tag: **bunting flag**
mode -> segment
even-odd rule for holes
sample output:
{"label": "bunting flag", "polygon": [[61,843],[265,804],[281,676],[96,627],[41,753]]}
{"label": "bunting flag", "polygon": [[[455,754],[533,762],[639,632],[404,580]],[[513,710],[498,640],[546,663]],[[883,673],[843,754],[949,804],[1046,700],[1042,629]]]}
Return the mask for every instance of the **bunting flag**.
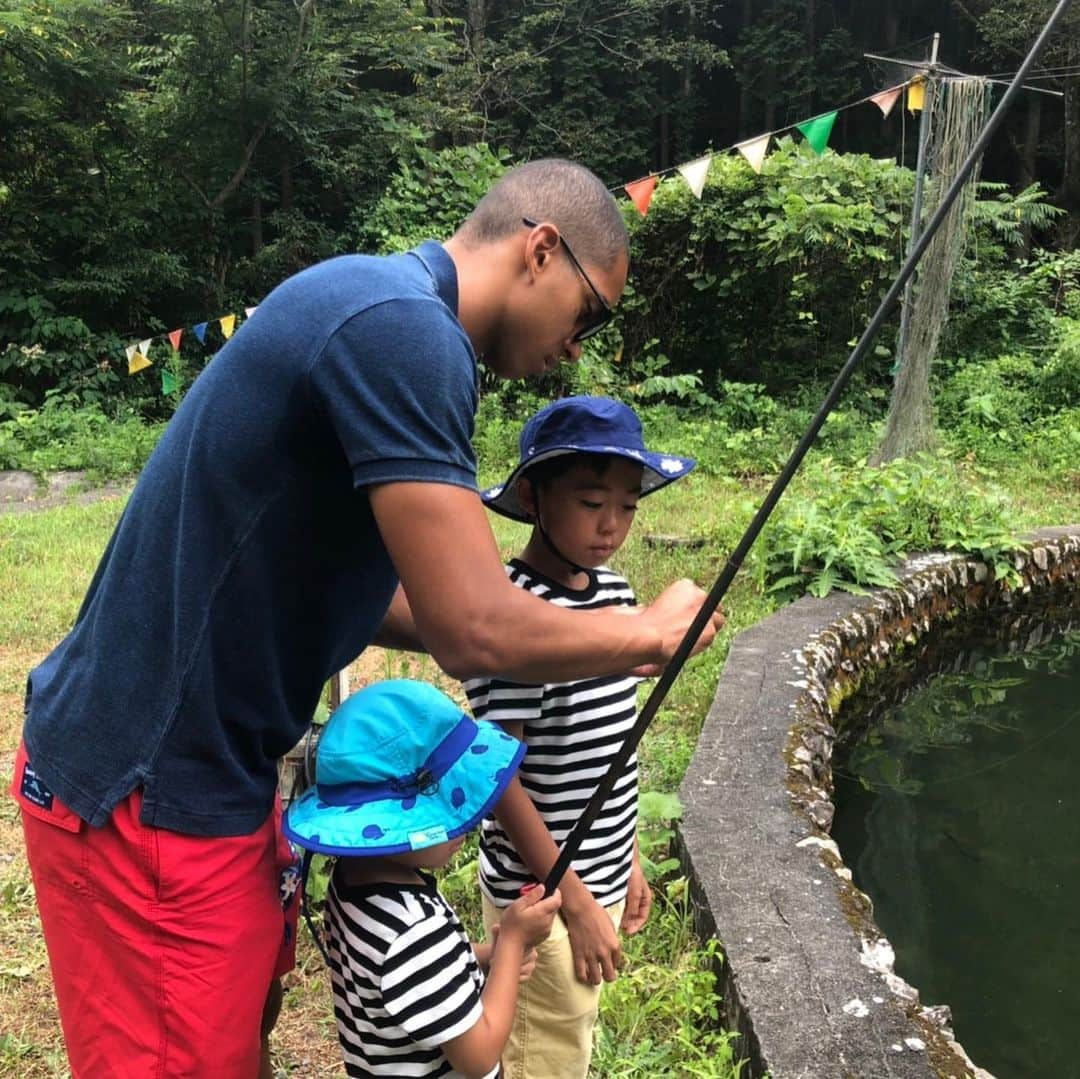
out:
{"label": "bunting flag", "polygon": [[138,350],[144,358],[148,357],[149,349],[153,339],[149,338],[143,340],[138,343]]}
{"label": "bunting flag", "polygon": [[235,314],[229,314],[219,319],[219,323],[221,328],[222,333],[226,340],[230,338],[233,334],[236,320]]}
{"label": "bunting flag", "polygon": [[175,352],[178,352],[180,348],[180,344],[183,333],[183,328],[179,329],[175,329],[168,334],[168,338],[172,347]]}
{"label": "bunting flag", "polygon": [[257,310],[257,306],[252,306],[250,307],[245,307],[244,311],[245,315],[245,318],[250,318],[255,311]]}
{"label": "bunting flag", "polygon": [[736,144],[736,148],[748,162],[755,173],[760,173],[768,148],[771,135],[767,134]]}
{"label": "bunting flag", "polygon": [[200,343],[205,345],[205,337],[208,326],[208,322],[203,322],[193,326],[193,331],[200,342]]}
{"label": "bunting flag", "polygon": [[882,113],[883,117],[888,117],[898,99],[903,91],[903,87],[895,87],[895,88],[883,91],[875,95],[871,96],[869,100],[879,107]]}
{"label": "bunting flag", "polygon": [[907,108],[909,112],[914,113],[921,111],[924,107],[925,99],[925,83],[923,79],[919,78],[912,82],[907,89]]}
{"label": "bunting flag", "polygon": [[165,366],[161,370],[161,387],[163,395],[167,395],[177,392],[180,387],[180,379],[169,369]]}
{"label": "bunting flag", "polygon": [[133,343],[127,346],[125,350],[128,362],[128,372],[129,376],[134,374],[152,365],[152,362],[142,353],[138,351],[138,345]]}
{"label": "bunting flag", "polygon": [[701,199],[712,158],[712,154],[706,155],[688,163],[678,166],[678,171],[686,181],[696,198]]}
{"label": "bunting flag", "polygon": [[625,190],[642,216],[646,215],[658,181],[657,176],[652,175],[646,178],[623,185]]}
{"label": "bunting flag", "polygon": [[802,133],[815,153],[822,154],[827,146],[830,134],[838,112],[836,110],[796,125],[797,129]]}

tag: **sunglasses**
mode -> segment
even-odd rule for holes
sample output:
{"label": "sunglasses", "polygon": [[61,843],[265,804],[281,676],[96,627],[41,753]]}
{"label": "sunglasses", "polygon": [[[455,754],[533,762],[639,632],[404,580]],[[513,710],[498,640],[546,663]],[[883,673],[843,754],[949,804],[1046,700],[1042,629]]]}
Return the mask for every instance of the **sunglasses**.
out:
{"label": "sunglasses", "polygon": [[[592,314],[591,320],[572,336],[571,341],[581,342],[593,336],[611,321],[614,316],[614,311],[597,288],[574,253],[569,244],[560,233],[559,238],[562,246],[572,264],[585,282],[599,304],[599,310]],[[524,225],[530,228],[536,227],[539,223],[529,218],[522,218]]]}

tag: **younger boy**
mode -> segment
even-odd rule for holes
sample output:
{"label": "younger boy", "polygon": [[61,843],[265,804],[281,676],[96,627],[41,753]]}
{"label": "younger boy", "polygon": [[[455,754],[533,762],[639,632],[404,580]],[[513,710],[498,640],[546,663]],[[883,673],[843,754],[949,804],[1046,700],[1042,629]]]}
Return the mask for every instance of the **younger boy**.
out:
{"label": "younger boy", "polygon": [[329,719],[318,746],[315,784],[287,808],[284,833],[301,848],[337,857],[327,898],[328,952],[339,1035],[348,1076],[443,1076],[494,1079],[514,1015],[519,979],[527,978],[534,961],[533,947],[548,934],[560,901],[559,893],[542,899],[542,887],[532,890],[507,908],[494,941],[472,948],[455,913],[440,895],[428,870],[443,867],[464,842],[464,836],[495,806],[521,761],[525,748],[494,724],[476,723],[435,687],[415,681],[397,680],[371,685],[348,698]]}
{"label": "younger boy", "polygon": [[[639,420],[630,407],[605,397],[568,397],[544,408],[527,422],[520,437],[520,462],[505,483],[482,493],[484,503],[502,515],[534,525],[529,541],[507,570],[512,583],[562,607],[585,609],[635,605],[630,585],[605,565],[626,539],[639,498],[687,474],[694,461],[645,449]],[[494,720],[527,744],[524,763],[481,832],[480,877],[486,925],[506,918],[523,885],[545,878],[565,840],[636,720],[636,677],[608,676],[562,684],[522,685],[486,677],[465,683],[471,707],[477,719]],[[561,919],[538,950],[537,966],[522,996],[503,1062],[506,1079],[573,1079],[587,1075],[601,982],[615,980],[620,957],[617,927],[633,934],[646,922],[652,897],[638,863],[636,847],[637,789],[636,757],[632,757],[562,882]]]}

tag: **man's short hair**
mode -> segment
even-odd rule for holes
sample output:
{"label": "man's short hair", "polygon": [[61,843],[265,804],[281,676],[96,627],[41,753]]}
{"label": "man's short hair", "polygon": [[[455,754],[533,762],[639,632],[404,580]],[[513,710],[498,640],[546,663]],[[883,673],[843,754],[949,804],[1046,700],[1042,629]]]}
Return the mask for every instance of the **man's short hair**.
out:
{"label": "man's short hair", "polygon": [[509,170],[491,188],[458,230],[457,236],[470,247],[493,242],[524,228],[523,218],[555,224],[579,258],[608,270],[629,250],[627,230],[615,199],[595,174],[585,167],[567,160],[552,158],[533,161]]}

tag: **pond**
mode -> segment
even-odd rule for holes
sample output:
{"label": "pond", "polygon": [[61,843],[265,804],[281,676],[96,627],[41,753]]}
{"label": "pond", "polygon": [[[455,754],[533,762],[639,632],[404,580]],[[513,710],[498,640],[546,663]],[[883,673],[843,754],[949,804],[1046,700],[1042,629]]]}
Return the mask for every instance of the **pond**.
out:
{"label": "pond", "polygon": [[1075,1031],[1080,1028],[1080,631],[1069,619],[1052,632],[1027,635],[1036,645],[1014,652],[991,642],[987,631],[937,656],[937,672],[897,704],[882,704],[873,720],[863,720],[834,767],[836,816],[831,830],[857,885],[873,899],[875,920],[895,948],[897,973],[919,989],[923,1004],[949,1004],[957,1037],[975,1062],[1000,1077],[1080,1075]]}

